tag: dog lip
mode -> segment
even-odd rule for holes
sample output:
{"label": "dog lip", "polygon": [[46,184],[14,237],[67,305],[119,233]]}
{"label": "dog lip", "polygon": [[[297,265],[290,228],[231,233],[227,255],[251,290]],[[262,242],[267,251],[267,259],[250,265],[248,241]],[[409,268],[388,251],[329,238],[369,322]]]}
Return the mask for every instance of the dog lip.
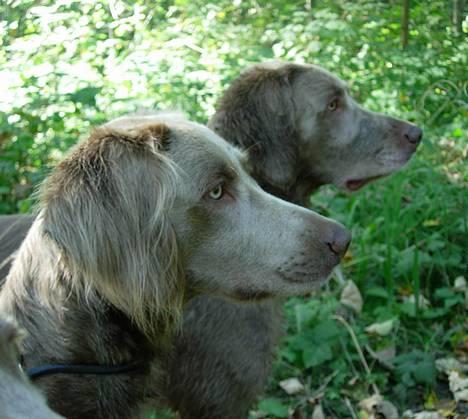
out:
{"label": "dog lip", "polygon": [[294,272],[289,275],[283,272],[279,271],[276,272],[281,279],[287,282],[298,284],[307,284],[311,283],[318,284],[322,284],[326,282],[330,276],[334,268],[338,265],[339,261],[328,269],[322,274],[318,276],[316,274],[307,272]]}
{"label": "dog lip", "polygon": [[[376,160],[381,164],[385,165],[386,164],[392,164],[403,165],[407,163],[412,157],[415,153],[416,149],[408,151],[405,153],[403,153],[403,155],[399,157],[393,157],[377,156]],[[398,169],[394,169],[393,171],[397,170]]]}
{"label": "dog lip", "polygon": [[356,191],[360,189],[367,184],[378,179],[385,177],[387,175],[379,175],[370,177],[366,178],[358,179],[353,179],[346,181],[346,188],[351,191]]}

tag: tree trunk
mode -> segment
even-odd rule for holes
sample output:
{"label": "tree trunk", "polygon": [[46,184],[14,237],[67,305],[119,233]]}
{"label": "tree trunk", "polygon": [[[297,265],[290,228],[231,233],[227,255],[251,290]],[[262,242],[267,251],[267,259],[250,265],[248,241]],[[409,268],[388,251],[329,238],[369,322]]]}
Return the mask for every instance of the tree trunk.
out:
{"label": "tree trunk", "polygon": [[461,35],[462,33],[462,27],[464,8],[464,0],[453,0],[452,13],[452,21],[454,29],[455,34],[457,35]]}
{"label": "tree trunk", "polygon": [[403,0],[402,9],[401,30],[401,41],[403,49],[406,49],[408,45],[409,31],[409,0]]}

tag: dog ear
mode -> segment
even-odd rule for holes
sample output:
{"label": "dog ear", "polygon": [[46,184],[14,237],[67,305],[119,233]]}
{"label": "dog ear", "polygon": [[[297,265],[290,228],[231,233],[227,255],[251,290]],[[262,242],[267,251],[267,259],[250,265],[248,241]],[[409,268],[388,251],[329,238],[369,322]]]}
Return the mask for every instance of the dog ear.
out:
{"label": "dog ear", "polygon": [[295,124],[296,118],[292,85],[295,77],[300,68],[290,65],[274,68],[254,67],[243,74],[232,84],[225,94],[219,106],[219,110],[210,122],[210,127],[223,137],[249,151],[254,170],[254,175],[260,184],[273,186],[279,188],[285,189],[294,182],[297,176],[298,144],[298,136]]}
{"label": "dog ear", "polygon": [[20,343],[25,337],[25,332],[19,328],[15,320],[9,316],[0,317],[0,340],[3,340],[6,344],[18,347]]}
{"label": "dog ear", "polygon": [[175,195],[177,174],[174,165],[164,154],[163,150],[167,145],[171,134],[167,125],[157,124],[132,132],[122,132],[106,128],[96,129],[89,139],[77,147],[69,157],[61,163],[45,183],[42,196],[43,214],[43,230],[57,245],[61,252],[64,264],[71,274],[74,282],[78,281],[97,292],[115,306],[127,313],[143,329],[148,330],[157,324],[161,326],[161,316],[174,316],[181,307],[183,295],[176,240],[167,212],[171,207]]}

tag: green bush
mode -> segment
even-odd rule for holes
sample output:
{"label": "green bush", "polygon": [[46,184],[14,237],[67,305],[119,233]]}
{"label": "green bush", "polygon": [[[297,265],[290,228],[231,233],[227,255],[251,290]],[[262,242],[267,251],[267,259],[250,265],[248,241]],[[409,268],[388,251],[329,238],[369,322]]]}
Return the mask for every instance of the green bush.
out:
{"label": "green bush", "polygon": [[[344,276],[358,284],[364,299],[363,312],[347,318],[360,346],[376,349],[394,348],[397,355],[391,370],[374,361],[370,375],[364,371],[354,341],[335,315],[343,310],[339,302],[340,284],[336,282],[313,299],[293,299],[287,303],[288,331],[267,397],[258,408],[272,417],[285,417],[295,406],[310,412],[319,399],[328,414],[343,417],[350,413],[344,400],[349,399],[354,404],[372,392],[372,384],[402,408],[420,406],[435,388],[434,359],[466,345],[467,336],[463,331],[464,297],[453,289],[454,280],[466,270],[467,226],[466,184],[467,128],[466,33],[456,33],[451,22],[449,1],[411,1],[408,48],[401,48],[401,3],[381,0],[333,1],[235,1],[166,0],[158,2],[136,1],[22,1],[8,0],[0,5],[0,80],[0,213],[29,212],[34,203],[33,191],[59,158],[95,125],[116,116],[141,109],[181,109],[200,122],[206,122],[226,86],[250,63],[278,59],[319,64],[347,80],[354,96],[366,107],[417,122],[425,128],[424,143],[407,169],[350,196],[327,186],[311,198],[311,207],[348,225],[353,231],[353,242],[344,264]],[[278,387],[278,380],[297,376],[307,388],[300,395],[288,396]],[[396,325],[388,336],[374,336],[364,331],[371,323],[390,320]],[[431,304],[426,308],[419,302],[421,295]]]}

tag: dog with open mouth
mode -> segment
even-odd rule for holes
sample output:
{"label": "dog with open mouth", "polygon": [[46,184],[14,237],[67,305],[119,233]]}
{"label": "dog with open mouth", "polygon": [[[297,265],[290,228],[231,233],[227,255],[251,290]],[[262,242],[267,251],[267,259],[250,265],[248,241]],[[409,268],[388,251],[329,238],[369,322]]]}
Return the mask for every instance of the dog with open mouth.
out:
{"label": "dog with open mouth", "polygon": [[[321,185],[332,184],[347,191],[356,191],[368,183],[401,169],[413,155],[422,139],[422,130],[411,123],[364,109],[351,97],[345,82],[318,66],[287,63],[269,63],[251,67],[233,82],[220,100],[218,108],[209,125],[228,141],[249,152],[251,172],[264,189],[277,196],[307,207],[310,195]],[[282,333],[282,318],[281,301],[264,301],[239,305],[208,296],[199,296],[185,308],[182,332],[174,339],[175,349],[169,368],[169,377],[165,391],[171,406],[188,418],[243,418],[262,392],[270,374],[276,348]],[[0,261],[7,260],[19,246],[35,217],[26,215],[0,217]],[[0,270],[0,278],[6,274],[9,266],[8,260]]]}
{"label": "dog with open mouth", "polygon": [[[422,139],[422,130],[412,123],[364,109],[351,96],[345,82],[329,72],[317,66],[286,63],[269,63],[249,68],[231,84],[221,99],[209,126],[230,142],[249,152],[253,176],[265,190],[294,203],[307,206],[311,195],[320,185],[331,184],[348,191],[356,191],[368,183],[397,171],[409,161]],[[167,389],[172,407],[181,412],[182,418],[229,419],[246,418],[249,410],[262,392],[270,375],[276,349],[282,333],[282,300],[267,301],[238,305],[207,296],[200,296],[191,302],[185,311],[182,331],[176,340],[176,354],[172,363]]]}

